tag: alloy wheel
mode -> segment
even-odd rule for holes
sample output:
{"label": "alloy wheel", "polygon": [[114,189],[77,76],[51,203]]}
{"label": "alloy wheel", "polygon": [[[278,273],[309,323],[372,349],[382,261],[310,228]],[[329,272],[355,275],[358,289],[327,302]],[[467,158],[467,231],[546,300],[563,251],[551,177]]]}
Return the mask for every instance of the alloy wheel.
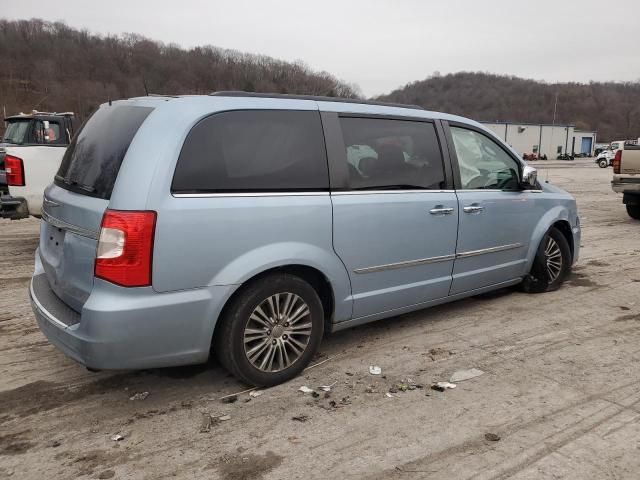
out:
{"label": "alloy wheel", "polygon": [[549,283],[553,283],[559,276],[562,270],[562,253],[560,248],[556,241],[549,235],[545,249],[546,268],[549,281]]}
{"label": "alloy wheel", "polygon": [[311,311],[306,302],[296,294],[286,292],[272,295],[263,301],[254,309],[245,326],[243,338],[245,355],[251,364],[260,371],[271,373],[283,370],[294,364],[304,353],[311,339],[312,330]]}

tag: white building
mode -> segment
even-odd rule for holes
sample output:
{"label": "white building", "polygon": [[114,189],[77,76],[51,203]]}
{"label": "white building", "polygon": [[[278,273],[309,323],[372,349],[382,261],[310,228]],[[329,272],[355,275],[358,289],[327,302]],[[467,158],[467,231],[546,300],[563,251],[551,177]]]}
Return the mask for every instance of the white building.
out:
{"label": "white building", "polygon": [[576,130],[574,125],[562,125],[498,122],[483,122],[483,124],[520,153],[546,155],[548,159],[554,159],[560,154],[567,153],[571,154],[584,153],[593,156],[596,140],[596,132],[588,132]]}

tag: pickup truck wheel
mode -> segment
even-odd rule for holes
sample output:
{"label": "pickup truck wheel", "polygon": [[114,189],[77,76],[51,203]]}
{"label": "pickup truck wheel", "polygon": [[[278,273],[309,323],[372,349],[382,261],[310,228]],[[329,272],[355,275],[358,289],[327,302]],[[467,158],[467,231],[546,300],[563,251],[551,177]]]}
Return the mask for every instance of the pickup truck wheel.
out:
{"label": "pickup truck wheel", "polygon": [[214,348],[220,362],[236,377],[247,384],[258,386],[270,386],[282,383],[296,376],[306,367],[317,350],[323,336],[324,316],[321,300],[313,287],[299,277],[288,274],[274,274],[266,276],[246,285],[225,309],[221,324],[215,333]]}
{"label": "pickup truck wheel", "polygon": [[640,204],[636,205],[626,205],[627,212],[630,217],[637,220],[640,220]]}
{"label": "pickup truck wheel", "polygon": [[609,164],[608,160],[604,159],[603,159],[599,161],[598,164],[600,168],[606,168],[610,165]]}
{"label": "pickup truck wheel", "polygon": [[530,272],[525,278],[522,283],[522,289],[527,293],[542,293],[557,290],[564,281],[571,269],[572,258],[568,242],[562,233],[557,229],[552,227],[543,238],[537,252]]}

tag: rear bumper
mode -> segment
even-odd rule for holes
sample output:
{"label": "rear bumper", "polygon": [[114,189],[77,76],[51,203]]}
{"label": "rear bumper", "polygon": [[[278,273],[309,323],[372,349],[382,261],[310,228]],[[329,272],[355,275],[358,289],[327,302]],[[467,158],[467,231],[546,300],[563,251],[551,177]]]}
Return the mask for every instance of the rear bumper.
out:
{"label": "rear bumper", "polygon": [[33,311],[40,329],[52,344],[75,361],[94,369],[141,369],[182,365],[206,362],[209,355],[212,335],[221,309],[233,290],[233,286],[217,287],[166,293],[156,293],[150,288],[123,288],[96,279],[92,293],[80,313],[74,312],[59,299],[47,293],[48,280],[39,276],[45,273],[38,269],[39,258],[36,251],[36,271],[30,285],[30,297]]}
{"label": "rear bumper", "polygon": [[621,175],[615,175],[613,180],[611,183],[613,191],[617,193],[634,192],[640,193],[640,176],[629,177]]}
{"label": "rear bumper", "polygon": [[25,218],[29,216],[27,203],[25,199],[20,197],[14,197],[10,195],[0,195],[0,218],[18,219]]}

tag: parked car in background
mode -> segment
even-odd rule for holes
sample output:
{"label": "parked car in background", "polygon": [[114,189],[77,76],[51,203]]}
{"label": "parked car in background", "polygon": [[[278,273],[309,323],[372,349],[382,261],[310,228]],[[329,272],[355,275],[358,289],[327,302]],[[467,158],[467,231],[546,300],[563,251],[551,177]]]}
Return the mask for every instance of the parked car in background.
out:
{"label": "parked car in background", "polygon": [[40,216],[44,190],[51,182],[55,173],[59,167],[66,148],[70,143],[74,130],[74,113],[50,113],[34,111],[30,114],[21,114],[5,118],[7,126],[0,147],[0,181],[5,182],[0,188],[0,217],[15,219],[24,218],[30,215]]}
{"label": "parked car in background", "polygon": [[557,156],[557,160],[574,160],[574,156],[567,153],[562,153],[564,154],[560,154]]}
{"label": "parked car in background", "polygon": [[314,97],[223,92],[214,95],[167,98],[147,97],[111,102],[100,107],[70,144],[53,184],[46,189],[40,240],[29,294],[40,329],[63,353],[93,369],[139,369],[206,362],[211,352],[242,382],[264,386],[284,382],[301,372],[312,359],[325,333],[518,284],[531,294],[559,289],[579,255],[581,229],[574,197],[551,184],[537,182],[536,171],[521,160],[517,152],[476,121],[404,106]]}
{"label": "parked car in background", "polygon": [[598,166],[602,168],[606,168],[612,165],[613,160],[615,156],[615,152],[611,150],[604,150],[598,154],[595,161]]}
{"label": "parked car in background", "polygon": [[623,194],[623,202],[630,217],[640,220],[640,145],[636,144],[622,142],[618,142],[618,147],[613,162],[614,176],[613,174],[612,187],[613,191]]}

